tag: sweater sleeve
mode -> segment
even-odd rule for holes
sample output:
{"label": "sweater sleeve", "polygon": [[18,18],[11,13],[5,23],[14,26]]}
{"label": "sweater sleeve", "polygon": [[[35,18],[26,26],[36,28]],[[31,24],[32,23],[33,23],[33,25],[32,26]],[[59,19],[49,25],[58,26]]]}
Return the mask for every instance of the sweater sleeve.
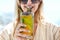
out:
{"label": "sweater sleeve", "polygon": [[55,27],[53,31],[54,35],[53,33],[54,40],[60,40],[60,27]]}
{"label": "sweater sleeve", "polygon": [[7,31],[8,30],[3,30],[0,34],[0,40],[11,40],[9,39],[9,35]]}

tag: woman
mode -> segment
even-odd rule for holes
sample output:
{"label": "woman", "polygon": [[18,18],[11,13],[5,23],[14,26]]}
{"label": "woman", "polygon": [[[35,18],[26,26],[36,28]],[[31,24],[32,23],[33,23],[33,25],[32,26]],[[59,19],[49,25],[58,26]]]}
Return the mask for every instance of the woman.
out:
{"label": "woman", "polygon": [[[25,24],[22,24],[20,23],[20,14],[22,10],[22,12],[26,12],[27,11],[27,8],[26,8],[28,6],[28,7],[31,7],[32,12],[34,13],[34,36],[33,36],[34,38],[32,38],[31,40],[60,40],[60,28],[58,28],[57,26],[44,21],[43,17],[41,13],[43,12],[41,11],[42,5],[43,4],[43,0],[17,0],[17,5],[16,5],[16,22],[13,24],[13,26],[10,26],[14,28],[11,28],[11,32],[9,34],[8,32],[7,29],[4,29],[3,32],[1,33],[1,35],[0,35],[0,40],[29,40],[26,38],[28,35],[25,35],[24,34],[21,36],[20,30],[24,31],[25,29],[23,28],[22,30],[20,27],[22,26],[25,26]],[[20,29],[20,30],[19,29]]]}

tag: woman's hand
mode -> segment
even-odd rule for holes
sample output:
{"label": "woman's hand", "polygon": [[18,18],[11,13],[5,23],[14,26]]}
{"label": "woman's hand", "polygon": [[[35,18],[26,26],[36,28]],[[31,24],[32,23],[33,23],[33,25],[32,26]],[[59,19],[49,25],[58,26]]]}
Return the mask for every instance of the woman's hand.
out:
{"label": "woman's hand", "polygon": [[32,39],[32,38],[33,37],[28,34],[24,34],[23,32],[29,33],[30,32],[29,28],[27,31],[26,26],[25,24],[21,24],[19,23],[16,28],[15,30],[14,37],[15,35],[15,39],[19,40],[23,40]]}

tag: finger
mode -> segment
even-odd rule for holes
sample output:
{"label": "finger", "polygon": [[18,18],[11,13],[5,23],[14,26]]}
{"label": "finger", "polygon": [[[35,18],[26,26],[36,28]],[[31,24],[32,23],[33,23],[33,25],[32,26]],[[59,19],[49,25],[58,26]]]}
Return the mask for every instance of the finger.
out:
{"label": "finger", "polygon": [[16,39],[14,40],[28,40],[26,38],[20,37],[16,37]]}
{"label": "finger", "polygon": [[26,25],[24,24],[18,24],[17,29],[19,30],[21,28],[26,28]]}
{"label": "finger", "polygon": [[21,23],[18,25],[25,26],[27,25]]}
{"label": "finger", "polygon": [[25,28],[21,28],[20,27],[19,32],[29,32],[30,34],[30,30],[24,29]]}
{"label": "finger", "polygon": [[20,34],[20,33],[16,35],[19,37],[23,37],[28,39],[32,39],[33,37],[29,35],[24,34]]}

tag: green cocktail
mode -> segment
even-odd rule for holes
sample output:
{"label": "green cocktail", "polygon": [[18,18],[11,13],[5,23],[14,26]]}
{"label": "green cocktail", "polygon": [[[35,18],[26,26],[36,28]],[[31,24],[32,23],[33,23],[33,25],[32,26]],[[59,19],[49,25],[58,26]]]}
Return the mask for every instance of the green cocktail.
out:
{"label": "green cocktail", "polygon": [[33,36],[33,31],[34,21],[34,17],[31,12],[24,12],[26,13],[22,13],[20,17],[22,23],[26,25],[26,28],[25,29],[30,31],[28,32],[23,32],[21,33],[26,34],[32,36]]}

